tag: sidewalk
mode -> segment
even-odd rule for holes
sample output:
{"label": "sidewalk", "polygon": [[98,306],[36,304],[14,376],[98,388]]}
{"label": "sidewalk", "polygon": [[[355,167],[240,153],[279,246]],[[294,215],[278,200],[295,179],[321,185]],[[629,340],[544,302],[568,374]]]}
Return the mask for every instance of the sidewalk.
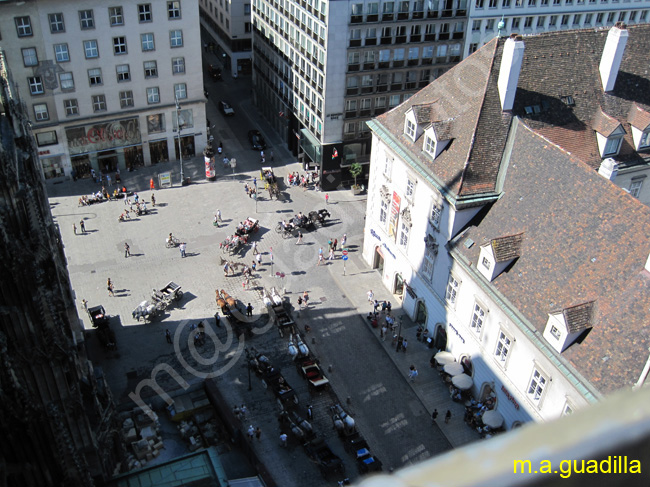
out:
{"label": "sidewalk", "polygon": [[[449,395],[448,385],[444,384],[436,370],[430,367],[430,359],[434,351],[416,339],[417,326],[402,310],[400,301],[378,282],[379,275],[373,271],[369,272],[367,265],[362,259],[359,248],[359,253],[350,253],[346,266],[346,276],[343,275],[341,256],[337,255],[336,265],[328,266],[332,278],[358,311],[359,318],[368,328],[372,330],[378,341],[383,347],[387,356],[404,375],[404,380],[408,382],[430,415],[436,408],[439,412],[437,424],[451,445],[455,448],[479,439],[478,433],[467,426],[463,420],[465,409],[462,404],[452,401]],[[396,352],[396,346],[392,341],[390,330],[384,341],[380,337],[382,319],[378,328],[374,329],[366,318],[368,312],[373,309],[367,299],[367,292],[371,288],[377,301],[391,300],[393,314],[397,324],[402,316],[401,334],[408,342],[407,351]],[[413,383],[407,378],[407,372],[412,364],[416,366],[419,374]],[[449,423],[445,424],[444,418],[447,410],[451,411],[452,417]]]}

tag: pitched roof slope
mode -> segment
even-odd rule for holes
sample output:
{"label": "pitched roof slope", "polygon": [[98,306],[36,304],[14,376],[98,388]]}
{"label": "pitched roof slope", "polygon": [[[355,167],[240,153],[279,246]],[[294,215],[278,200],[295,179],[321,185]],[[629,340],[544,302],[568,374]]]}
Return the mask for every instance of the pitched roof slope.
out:
{"label": "pitched roof slope", "polygon": [[[452,68],[435,81],[414,95],[409,100],[375,119],[391,133],[395,141],[405,148],[416,159],[454,193],[460,194],[461,186],[466,193],[493,189],[495,185],[493,178],[494,168],[489,172],[483,172],[495,160],[484,162],[481,170],[466,166],[470,156],[479,163],[478,154],[471,152],[475,139],[475,134],[483,109],[485,94],[489,85],[497,82],[492,72],[495,53],[500,44],[495,39],[461,63]],[[425,105],[436,102],[432,110],[438,120],[433,121],[455,120],[445,133],[450,135],[453,141],[433,162],[423,151],[424,137],[420,137],[416,142],[411,141],[403,132],[405,113],[414,106]],[[481,124],[482,134],[486,123],[484,119]],[[509,123],[510,115],[502,117]],[[491,97],[496,97],[498,103],[498,92]]]}
{"label": "pitched roof slope", "polygon": [[471,226],[456,243],[455,250],[477,263],[480,247],[475,245],[468,249],[463,244],[466,237],[478,242],[486,242],[503,235],[525,233],[520,255],[511,268],[494,279],[491,284],[501,293],[542,333],[550,313],[594,301],[596,306],[594,319],[597,323],[581,343],[575,343],[560,355],[566,359],[601,392],[606,393],[634,384],[641,374],[650,344],[650,273],[643,268],[650,252],[650,209],[579,161],[535,134],[523,124],[518,124],[502,197],[493,206],[478,226]]}

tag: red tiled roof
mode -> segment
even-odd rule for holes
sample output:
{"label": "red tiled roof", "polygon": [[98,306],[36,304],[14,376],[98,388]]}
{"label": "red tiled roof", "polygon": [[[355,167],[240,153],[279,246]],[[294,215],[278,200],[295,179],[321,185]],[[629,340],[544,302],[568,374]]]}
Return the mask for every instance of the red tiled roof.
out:
{"label": "red tiled roof", "polygon": [[605,137],[609,137],[621,126],[621,122],[606,114],[601,110],[597,110],[592,121],[591,128],[597,132]]}
{"label": "red tiled roof", "polygon": [[644,131],[650,127],[650,112],[641,108],[634,102],[630,108],[627,120],[630,124],[632,126],[642,131]]}

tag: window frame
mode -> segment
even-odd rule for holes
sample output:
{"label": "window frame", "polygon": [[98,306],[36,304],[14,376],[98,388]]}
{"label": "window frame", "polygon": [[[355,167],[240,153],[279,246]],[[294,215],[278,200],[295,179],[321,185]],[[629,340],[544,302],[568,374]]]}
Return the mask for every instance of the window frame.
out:
{"label": "window frame", "polygon": [[499,333],[496,344],[494,353],[496,361],[505,368],[506,365],[510,356],[510,352],[514,342],[514,340],[511,335],[507,333],[500,327]]}
{"label": "window frame", "polygon": [[[33,109],[35,117],[35,121],[38,122],[46,121],[50,119],[49,113],[49,109],[47,103],[33,104]],[[44,112],[44,116],[38,114],[43,114]],[[41,109],[44,107],[44,110]]]}
{"label": "window frame", "polygon": [[146,4],[137,4],[138,19],[139,23],[148,23],[153,21],[152,13],[151,4],[144,3]]}
{"label": "window frame", "polygon": [[[67,43],[60,43],[58,44],[54,44],[53,46],[55,57],[56,62],[59,63],[65,62],[69,62],[70,60],[69,48]],[[65,50],[58,50],[61,46]],[[65,54],[65,58],[63,58],[62,54]],[[60,54],[62,56],[60,60],[59,58]]]}
{"label": "window frame", "polygon": [[109,23],[111,27],[120,26],[124,26],[124,21],[123,6],[115,6],[113,7],[108,7],[109,19]]}
{"label": "window frame", "polygon": [[18,38],[25,37],[29,37],[33,36],[33,31],[31,23],[31,20],[30,16],[18,16],[14,17],[14,21],[16,28]]}
{"label": "window frame", "polygon": [[[603,157],[606,157],[619,154],[620,148],[622,144],[623,136],[616,136],[607,138],[605,145],[603,148]],[[617,144],[616,145],[613,151],[609,144],[613,143]]]}
{"label": "window frame", "polygon": [[647,130],[642,132],[641,136],[639,140],[639,150],[642,150],[650,147],[650,129]]}
{"label": "window frame", "polygon": [[78,10],[80,25],[80,30],[87,30],[94,29],[95,27],[94,17],[94,13],[92,9],[88,9],[84,10]]}
{"label": "window frame", "polygon": [[398,245],[406,250],[408,247],[409,242],[411,225],[403,221],[400,221],[399,232]]}
{"label": "window frame", "polygon": [[107,110],[106,98],[104,94],[97,94],[91,96],[91,100],[93,112],[96,113],[108,111]]}
{"label": "window frame", "polygon": [[529,400],[538,407],[541,407],[550,378],[543,370],[535,364],[528,383],[526,394]]}
{"label": "window frame", "polygon": [[[183,57],[176,57],[171,59],[172,65],[172,71],[173,75],[181,74],[185,74],[186,70],[185,65],[185,58]],[[177,66],[182,66],[182,70],[177,70]]]}
{"label": "window frame", "polygon": [[407,136],[414,141],[417,128],[417,125],[408,118],[406,118],[404,131]]}
{"label": "window frame", "polygon": [[[23,63],[25,67],[29,67],[38,66],[39,63],[38,58],[38,53],[36,47],[28,47],[26,48],[22,48],[21,50],[21,54],[23,59]],[[29,55],[26,57],[25,53],[28,51],[33,51],[33,56]],[[26,62],[27,58],[32,59],[33,57],[34,62],[29,62],[31,63]]]}
{"label": "window frame", "polygon": [[390,207],[389,201],[381,197],[380,201],[379,222],[384,224],[385,225],[388,220],[388,216]]}
{"label": "window frame", "polygon": [[[142,33],[140,34],[141,42],[141,46],[142,52],[147,52],[156,50],[155,49],[155,38],[154,33]],[[149,43],[149,37],[147,36],[151,36],[150,37],[151,48],[145,48],[145,35],[146,37],[147,35],[146,40],[147,46]]]}
{"label": "window frame", "polygon": [[[36,133],[34,135],[38,147],[41,147],[54,145],[58,144],[58,138],[56,130],[51,131]],[[48,141],[41,141],[41,136],[44,136],[46,134],[53,134],[53,138]]]}
{"label": "window frame", "polygon": [[45,91],[42,76],[31,76],[27,78],[29,91],[31,96],[37,95],[41,95],[45,94]]}
{"label": "window frame", "polygon": [[638,199],[643,185],[644,180],[642,179],[637,179],[639,180],[634,180],[630,181],[629,190],[628,188],[629,194]]}
{"label": "window frame", "polygon": [[63,106],[67,117],[80,115],[79,114],[78,102],[77,99],[67,99],[63,100]]}
{"label": "window frame", "polygon": [[[183,33],[182,29],[174,29],[169,31],[170,48],[174,49],[175,48],[183,47],[184,42],[183,39]],[[175,44],[176,41],[177,43],[179,38],[180,39],[180,43],[179,44]]]}
{"label": "window frame", "polygon": [[478,335],[480,335],[487,318],[487,308],[483,304],[476,300],[475,299],[470,322],[470,328]]}
{"label": "window frame", "polygon": [[[92,39],[90,40],[83,41],[85,59],[94,59],[99,58],[99,53],[97,40]],[[89,55],[89,48],[91,53],[92,54],[93,50],[94,49],[95,55]],[[94,43],[94,48],[92,44],[89,43]]]}
{"label": "window frame", "polygon": [[[143,66],[144,74],[145,79],[154,78],[158,78],[157,61],[155,60],[149,60],[143,62]],[[147,64],[149,64],[152,63],[153,65],[153,69],[150,68],[152,67],[147,67]],[[148,73],[149,70],[149,75]]]}
{"label": "window frame", "polygon": [[[58,74],[59,82],[62,91],[66,92],[70,92],[75,90],[75,85],[73,72],[69,71],[70,72],[62,72]],[[69,74],[69,79],[62,79],[63,76],[68,76]],[[64,84],[67,84],[68,82],[72,84],[69,86],[64,87]]]}
{"label": "window frame", "polygon": [[[173,87],[174,91],[174,95],[176,100],[180,100],[187,99],[188,96],[187,91],[187,84],[185,83],[175,83]],[[184,96],[178,96],[180,95],[178,94],[182,95]]]}
{"label": "window frame", "polygon": [[91,68],[87,70],[89,85],[91,87],[99,86],[103,85],[102,71],[100,67],[96,68]]}
{"label": "window frame", "polygon": [[181,8],[180,1],[176,0],[167,1],[167,10],[168,20],[174,20],[181,19]]}
{"label": "window frame", "polygon": [[130,108],[134,107],[134,99],[132,90],[123,90],[125,91],[120,91],[118,95],[120,103],[120,109]]}
{"label": "window frame", "polygon": [[[55,34],[65,32],[65,25],[63,13],[54,13],[48,14],[48,21],[50,29],[50,34]],[[60,20],[58,17],[55,16],[60,16]]]}
{"label": "window frame", "polygon": [[112,38],[113,42],[113,55],[123,55],[128,53],[127,47],[126,36],[117,36]]}
{"label": "window frame", "polygon": [[116,78],[119,84],[120,83],[127,82],[131,81],[130,70],[130,65],[128,64],[119,64],[121,65],[116,65]]}
{"label": "window frame", "polygon": [[454,309],[457,302],[458,295],[461,283],[461,280],[450,271],[447,284],[445,291],[445,303]]}
{"label": "window frame", "polygon": [[[147,87],[146,89],[147,103],[151,105],[152,104],[156,104],[160,103],[160,91],[159,87]],[[156,99],[152,100],[151,96],[154,96],[154,94]]]}

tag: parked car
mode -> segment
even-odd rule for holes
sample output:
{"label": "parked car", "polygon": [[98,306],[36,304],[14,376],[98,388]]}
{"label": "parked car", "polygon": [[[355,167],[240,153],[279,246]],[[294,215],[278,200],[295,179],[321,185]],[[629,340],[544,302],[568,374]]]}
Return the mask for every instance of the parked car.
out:
{"label": "parked car", "polygon": [[209,74],[212,78],[212,79],[216,81],[222,79],[221,73],[221,69],[213,65],[209,65],[208,70]]}
{"label": "parked car", "polygon": [[225,101],[221,100],[219,103],[219,108],[223,115],[228,116],[233,116],[235,113],[233,108]]}
{"label": "parked car", "polygon": [[253,150],[262,150],[266,149],[266,144],[261,134],[258,130],[250,130],[248,133],[248,137],[251,144]]}

